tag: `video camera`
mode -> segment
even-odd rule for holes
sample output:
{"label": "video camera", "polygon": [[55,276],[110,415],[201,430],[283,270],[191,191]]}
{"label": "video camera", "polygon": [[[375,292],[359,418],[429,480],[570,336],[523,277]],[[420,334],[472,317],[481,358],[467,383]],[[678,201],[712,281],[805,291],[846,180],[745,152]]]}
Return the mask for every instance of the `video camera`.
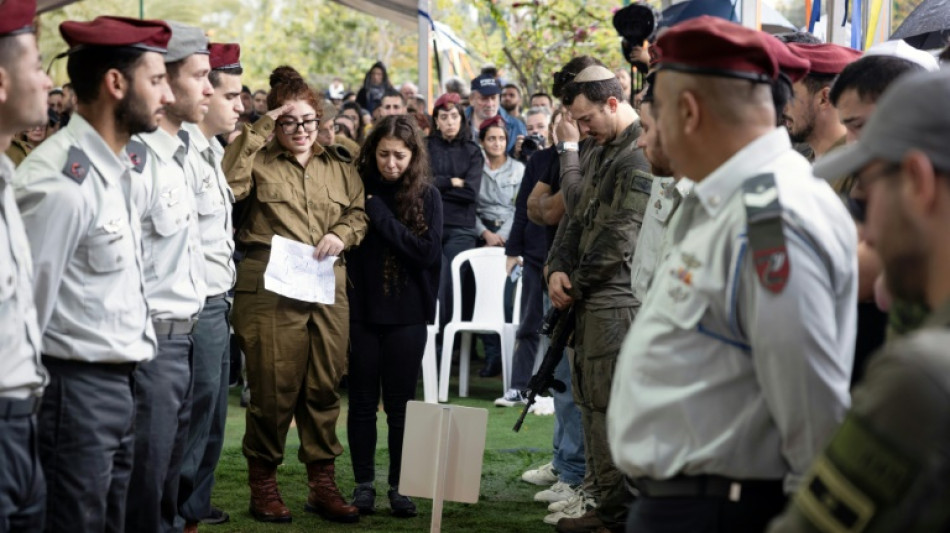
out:
{"label": "video camera", "polygon": [[617,32],[622,38],[621,44],[624,58],[633,66],[644,72],[648,71],[648,65],[638,58],[637,49],[645,48],[645,42],[654,42],[662,20],[662,14],[650,5],[635,3],[622,8],[613,15],[613,24]]}

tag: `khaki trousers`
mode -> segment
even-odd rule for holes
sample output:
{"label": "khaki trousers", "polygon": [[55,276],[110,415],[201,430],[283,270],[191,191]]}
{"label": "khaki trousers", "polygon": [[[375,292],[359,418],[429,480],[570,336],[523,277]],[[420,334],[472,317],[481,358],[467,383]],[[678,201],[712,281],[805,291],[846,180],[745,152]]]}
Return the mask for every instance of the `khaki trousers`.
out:
{"label": "khaki trousers", "polygon": [[282,463],[286,437],[291,421],[295,419],[300,440],[299,460],[304,463],[335,458],[344,451],[335,433],[340,411],[339,383],[346,370],[347,353],[349,338],[349,309],[345,289],[345,267],[340,260],[335,264],[336,284],[335,303],[331,305],[312,304],[280,296],[264,288],[263,276],[267,258],[251,255],[239,264],[231,321],[241,347],[245,354],[250,400],[247,410],[243,452],[246,457],[277,465]]}
{"label": "khaki trousers", "polygon": [[631,498],[623,483],[623,476],[613,463],[608,443],[606,415],[614,372],[621,345],[636,314],[636,308],[593,309],[588,311],[582,301],[576,304],[576,326],[574,338],[574,355],[571,361],[573,390],[575,402],[580,411],[584,432],[586,461],[588,470],[584,483],[592,482],[594,495],[599,499],[598,516],[609,525],[616,525],[624,521]]}

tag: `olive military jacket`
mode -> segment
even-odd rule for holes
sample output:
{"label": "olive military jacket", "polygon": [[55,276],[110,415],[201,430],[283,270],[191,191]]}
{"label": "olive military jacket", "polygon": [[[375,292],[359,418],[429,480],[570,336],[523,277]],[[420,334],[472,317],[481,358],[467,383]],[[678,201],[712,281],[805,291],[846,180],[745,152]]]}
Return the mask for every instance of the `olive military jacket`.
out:
{"label": "olive military jacket", "polygon": [[275,121],[265,115],[252,125],[245,124],[242,135],[226,148],[222,166],[236,199],[252,198],[244,216],[237,226],[236,242],[243,247],[263,246],[269,248],[274,234],[314,246],[328,233],[333,233],[342,240],[347,250],[361,241],[367,230],[368,218],[364,210],[364,189],[348,152],[335,145],[326,148],[314,143],[312,157],[305,168],[274,139],[267,141],[275,129]]}
{"label": "olive military jacket", "polygon": [[548,260],[549,273],[562,272],[568,274],[572,285],[570,293],[575,300],[584,301],[587,309],[603,309],[638,306],[631,288],[631,264],[652,187],[653,176],[649,172],[649,165],[641,149],[636,147],[636,141],[641,133],[641,127],[638,119],[601,149],[592,153],[583,169],[584,175],[583,188],[578,203],[568,215],[568,220],[551,250]]}
{"label": "olive military jacket", "polygon": [[950,526],[950,423],[950,352],[950,305],[949,301],[929,318],[922,329],[887,345],[871,360],[863,381],[853,392],[852,407],[828,446],[813,464],[786,512],[771,525],[770,533],[809,532],[899,533],[947,531]]}

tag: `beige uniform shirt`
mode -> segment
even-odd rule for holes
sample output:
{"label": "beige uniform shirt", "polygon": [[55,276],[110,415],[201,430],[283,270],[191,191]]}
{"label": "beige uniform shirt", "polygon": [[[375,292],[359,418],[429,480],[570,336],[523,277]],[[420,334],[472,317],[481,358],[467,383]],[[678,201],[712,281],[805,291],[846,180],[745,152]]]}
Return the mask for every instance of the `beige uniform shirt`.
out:
{"label": "beige uniform shirt", "polygon": [[[784,479],[790,491],[840,422],[850,402],[849,385],[856,326],[856,230],[847,211],[826,182],[813,177],[808,162],[792,149],[785,129],[776,129],[746,146],[694,187],[691,195],[680,205],[668,257],[658,268],[654,282],[622,348],[613,381],[608,416],[609,445],[616,466],[627,475],[661,480],[680,475],[719,475],[735,479]],[[747,240],[748,221],[741,187],[749,178],[772,173],[781,205],[789,274],[783,291],[770,292],[760,282]]]}
{"label": "beige uniform shirt", "polygon": [[40,394],[48,379],[40,361],[41,336],[36,317],[36,311],[33,301],[32,278],[33,274],[30,248],[15,200],[11,184],[14,170],[12,163],[5,155],[0,155],[0,347],[0,397],[24,399],[32,395]]}
{"label": "beige uniform shirt", "polygon": [[314,154],[304,169],[288,151],[282,148],[276,140],[266,141],[276,127],[272,118],[264,116],[253,125],[245,125],[242,135],[225,149],[223,168],[237,200],[251,197],[243,223],[238,229],[236,241],[245,247],[262,246],[269,248],[273,236],[277,235],[310,245],[316,245],[329,231],[339,237],[347,249],[359,243],[367,231],[368,218],[364,210],[364,188],[354,167],[341,154],[314,143]]}
{"label": "beige uniform shirt", "polygon": [[186,164],[190,147],[178,136],[173,136],[160,128],[151,133],[139,135],[134,138],[148,147],[144,170],[134,175],[133,198],[141,214],[147,294],[152,320],[183,320],[196,319],[208,295],[205,280],[205,262],[202,249],[197,210],[192,186],[193,178],[185,175],[194,169]]}
{"label": "beige uniform shirt", "polygon": [[[157,346],[146,303],[141,254],[141,229],[138,211],[129,196],[133,183],[130,160],[126,154],[116,155],[81,115],[74,114],[68,125],[38,146],[15,171],[14,189],[32,251],[34,274],[34,297],[39,325],[43,335],[42,348],[44,354],[64,359],[98,363],[142,362],[153,358]],[[71,149],[81,150],[88,162],[84,165],[70,155]]]}
{"label": "beige uniform shirt", "polygon": [[233,258],[234,246],[232,214],[234,196],[220,167],[224,152],[223,148],[215,137],[206,138],[197,125],[186,122],[184,129],[188,132],[191,144],[186,165],[195,199],[198,216],[202,248],[205,260],[207,295],[214,296],[228,292],[234,285],[236,274]]}

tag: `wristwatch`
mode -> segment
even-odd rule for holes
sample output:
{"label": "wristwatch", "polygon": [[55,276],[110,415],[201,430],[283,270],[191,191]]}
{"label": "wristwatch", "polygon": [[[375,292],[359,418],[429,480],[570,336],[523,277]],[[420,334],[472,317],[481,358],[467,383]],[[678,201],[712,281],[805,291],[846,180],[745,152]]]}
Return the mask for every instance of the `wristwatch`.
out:
{"label": "wristwatch", "polygon": [[569,151],[577,152],[579,149],[579,144],[576,142],[562,142],[564,141],[556,143],[556,150],[558,154],[562,154]]}

